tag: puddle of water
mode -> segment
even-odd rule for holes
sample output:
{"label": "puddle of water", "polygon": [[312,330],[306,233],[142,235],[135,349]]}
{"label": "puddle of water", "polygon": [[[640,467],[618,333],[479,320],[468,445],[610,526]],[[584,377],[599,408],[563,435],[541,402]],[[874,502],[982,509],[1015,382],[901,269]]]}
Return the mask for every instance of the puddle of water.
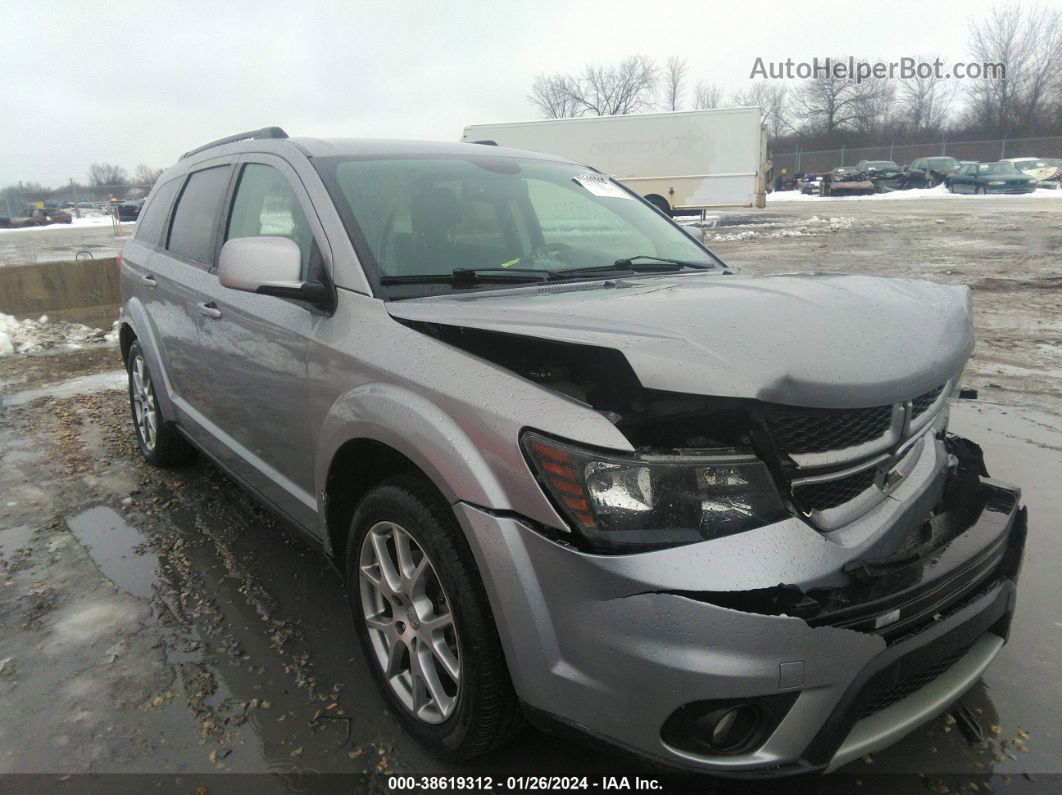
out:
{"label": "puddle of water", "polygon": [[34,532],[33,528],[27,525],[17,526],[0,530],[0,557],[11,554],[17,549],[29,546],[31,538]]}
{"label": "puddle of water", "polygon": [[157,581],[158,556],[148,551],[138,552],[136,548],[145,543],[146,539],[140,530],[127,524],[119,513],[106,506],[98,506],[66,519],[66,523],[79,542],[83,545],[106,577],[118,587],[135,596],[148,599],[152,596],[152,584]]}
{"label": "puddle of water", "polygon": [[81,394],[93,394],[104,391],[126,388],[128,376],[124,370],[114,370],[101,373],[83,376],[56,383],[14,393],[0,399],[0,403],[9,406],[21,405],[43,397],[65,398]]}

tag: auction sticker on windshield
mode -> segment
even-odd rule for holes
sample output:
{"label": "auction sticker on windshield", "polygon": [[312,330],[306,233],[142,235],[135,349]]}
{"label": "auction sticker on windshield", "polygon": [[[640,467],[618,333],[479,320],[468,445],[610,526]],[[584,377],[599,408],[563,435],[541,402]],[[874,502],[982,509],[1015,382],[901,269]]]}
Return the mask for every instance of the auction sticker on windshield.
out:
{"label": "auction sticker on windshield", "polygon": [[596,196],[616,198],[620,198],[631,199],[630,195],[624,191],[617,185],[604,176],[596,174],[584,174],[573,178],[574,181]]}

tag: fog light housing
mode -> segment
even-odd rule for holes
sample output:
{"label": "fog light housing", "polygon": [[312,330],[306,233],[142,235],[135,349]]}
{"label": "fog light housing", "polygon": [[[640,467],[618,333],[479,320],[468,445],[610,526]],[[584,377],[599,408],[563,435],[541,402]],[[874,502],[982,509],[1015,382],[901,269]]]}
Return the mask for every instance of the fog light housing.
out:
{"label": "fog light housing", "polygon": [[733,756],[751,752],[762,746],[795,702],[799,692],[737,700],[692,702],[679,708],[666,721],[661,731],[663,741],[677,750],[700,756]]}

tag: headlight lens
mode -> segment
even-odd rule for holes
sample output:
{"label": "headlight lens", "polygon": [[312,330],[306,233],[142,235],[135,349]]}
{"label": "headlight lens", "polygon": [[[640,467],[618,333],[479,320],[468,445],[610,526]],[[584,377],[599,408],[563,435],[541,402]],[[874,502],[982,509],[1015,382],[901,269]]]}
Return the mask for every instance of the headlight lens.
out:
{"label": "headlight lens", "polygon": [[673,456],[608,454],[585,449],[528,431],[521,442],[537,478],[560,512],[589,546],[602,551],[640,551],[692,543],[741,532],[785,518],[788,514],[765,465],[754,456],[737,453]]}

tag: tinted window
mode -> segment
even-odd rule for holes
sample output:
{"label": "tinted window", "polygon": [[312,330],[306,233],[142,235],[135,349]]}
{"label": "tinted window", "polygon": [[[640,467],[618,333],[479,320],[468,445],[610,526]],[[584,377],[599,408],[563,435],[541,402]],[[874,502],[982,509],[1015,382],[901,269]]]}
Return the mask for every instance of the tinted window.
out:
{"label": "tinted window", "polygon": [[136,238],[152,246],[157,246],[160,242],[166,219],[174,198],[181,184],[179,178],[161,185],[140,213],[135,235]]}
{"label": "tinted window", "polygon": [[275,167],[259,164],[248,164],[243,168],[230,216],[226,239],[260,236],[278,236],[290,239],[299,245],[302,255],[302,273],[307,274],[313,243],[313,236],[305,215],[292,188],[284,176]]}
{"label": "tinted window", "polygon": [[230,167],[224,166],[207,169],[192,174],[180,196],[171,227],[168,247],[170,251],[195,261],[207,264],[213,262],[213,236],[218,215],[229,178]]}

